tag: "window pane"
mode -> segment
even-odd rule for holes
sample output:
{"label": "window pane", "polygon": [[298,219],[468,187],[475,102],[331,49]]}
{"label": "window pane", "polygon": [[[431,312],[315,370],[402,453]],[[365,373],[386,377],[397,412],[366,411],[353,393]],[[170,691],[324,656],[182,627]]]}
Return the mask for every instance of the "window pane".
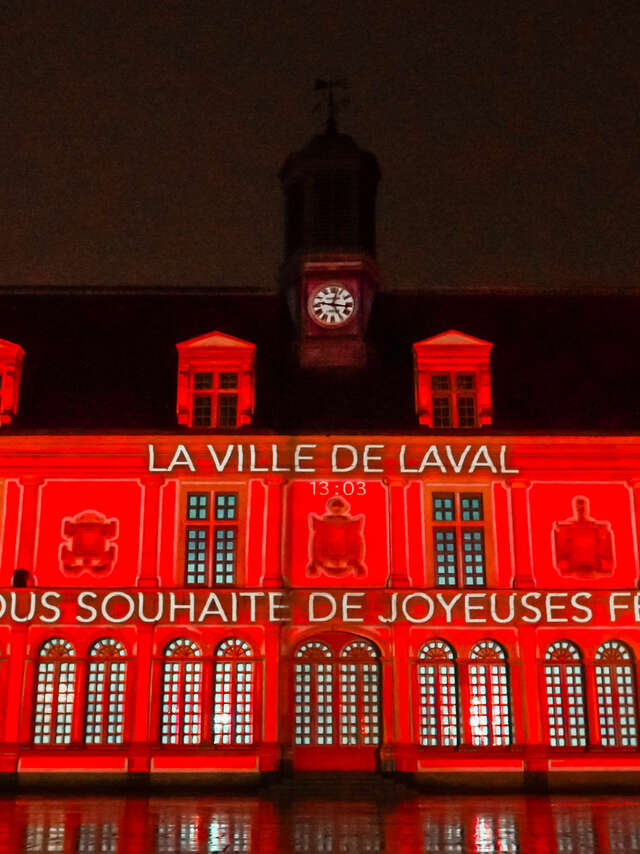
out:
{"label": "window pane", "polygon": [[213,374],[210,372],[198,372],[194,373],[193,382],[193,389],[213,389]]}
{"label": "window pane", "polygon": [[549,743],[553,747],[585,747],[587,743],[587,727],[582,668],[577,648],[564,640],[551,645],[544,656],[548,662],[545,666]]}
{"label": "window pane", "polygon": [[436,575],[436,586],[455,587],[457,583],[456,538],[455,530],[445,529],[434,529],[434,536],[435,565]]}
{"label": "window pane", "polygon": [[340,678],[340,705],[339,742],[343,745],[374,745],[379,743],[381,732],[379,716],[379,663],[374,659],[363,659],[363,653],[371,648],[367,642],[355,641],[342,651],[339,670]]}
{"label": "window pane", "polygon": [[234,372],[223,372],[219,374],[219,389],[234,389],[238,387],[238,374]]}
{"label": "window pane", "polygon": [[218,399],[218,427],[237,427],[237,395],[221,394]]}
{"label": "window pane", "polygon": [[458,419],[458,427],[471,427],[476,426],[476,412],[475,397],[471,396],[460,396],[457,401]]}
{"label": "window pane", "polygon": [[189,585],[198,584],[205,584],[207,579],[208,545],[208,529],[203,527],[187,526],[186,531],[185,556],[185,584]]}
{"label": "window pane", "polygon": [[189,493],[187,497],[187,519],[192,520],[207,520],[209,516],[209,497],[208,493]]}
{"label": "window pane", "polygon": [[458,390],[473,390],[475,387],[475,378],[474,374],[458,373],[456,376],[456,382]]}
{"label": "window pane", "polygon": [[603,747],[636,748],[638,744],[635,681],[631,655],[627,647],[619,641],[614,640],[603,643],[596,653],[596,685],[600,742]]}
{"label": "window pane", "polygon": [[471,494],[463,494],[461,497],[461,517],[463,521],[483,521],[483,501],[481,493],[477,495]]}
{"label": "window pane", "polygon": [[202,664],[194,658],[198,651],[193,650],[193,658],[190,654],[190,642],[173,642],[166,653],[163,669],[163,677],[160,739],[162,744],[198,744],[201,739],[201,710]]}
{"label": "window pane", "polygon": [[503,663],[486,660],[473,662],[469,666],[470,704],[471,704],[469,721],[471,730],[472,743],[477,746],[504,746],[511,743],[510,724],[510,705],[508,675],[507,667]]}
{"label": "window pane", "polygon": [[454,747],[459,744],[457,665],[453,662],[454,653],[443,641],[432,641],[420,651],[420,662],[417,669],[420,709],[420,744],[427,746],[437,746]]}
{"label": "window pane", "polygon": [[236,546],[236,528],[230,528],[216,527],[214,535],[215,543],[214,550],[214,579],[216,584],[233,584],[235,580]]}
{"label": "window pane", "polygon": [[212,721],[212,735],[214,744],[249,744],[253,742],[254,711],[253,704],[254,663],[245,659],[251,655],[251,649],[246,642],[236,639],[229,639],[221,644],[216,653],[217,659],[215,666],[214,686],[214,703]]}
{"label": "window pane", "polygon": [[329,745],[334,743],[334,706],[333,702],[334,684],[334,666],[331,660],[331,652],[327,646],[316,641],[309,641],[296,651],[295,680],[295,727],[294,738],[297,745]]}
{"label": "window pane", "polygon": [[450,399],[447,397],[433,397],[433,419],[434,427],[451,427],[452,425]]}
{"label": "window pane", "polygon": [[464,529],[462,532],[462,557],[464,585],[469,587],[474,586],[484,586],[486,582],[485,573],[484,534],[482,529]]}
{"label": "window pane", "polygon": [[53,639],[44,644],[41,650],[36,677],[36,686],[33,723],[33,744],[69,744],[71,740],[71,731],[73,715],[75,676],[75,662],[70,658],[74,654],[72,645],[61,639]]}
{"label": "window pane", "polygon": [[215,493],[215,516],[216,520],[237,519],[237,493]]}
{"label": "window pane", "polygon": [[90,652],[87,687],[87,699],[85,719],[85,743],[90,744],[121,744],[123,740],[125,693],[126,662],[122,659],[125,653],[123,646],[110,638],[95,643]]}
{"label": "window pane", "polygon": [[432,390],[450,390],[450,379],[448,374],[432,374],[431,379],[431,386]]}
{"label": "window pane", "polygon": [[437,521],[455,521],[455,512],[454,493],[447,494],[433,494],[433,518]]}
{"label": "window pane", "polygon": [[194,395],[193,402],[193,426],[211,426],[211,411],[212,413],[211,398],[208,396],[198,395]]}

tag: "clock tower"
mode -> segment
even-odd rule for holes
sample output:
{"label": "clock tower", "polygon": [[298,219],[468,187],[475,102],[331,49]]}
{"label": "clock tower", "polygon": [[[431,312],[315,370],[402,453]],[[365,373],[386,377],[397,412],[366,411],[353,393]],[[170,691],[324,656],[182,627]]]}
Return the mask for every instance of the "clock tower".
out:
{"label": "clock tower", "polygon": [[289,155],[279,173],[285,197],[285,259],[280,270],[280,280],[296,329],[296,345],[299,364],[304,368],[363,368],[366,364],[366,330],[372,303],[379,283],[379,275],[375,258],[375,201],[380,172],[375,156],[360,148],[351,137],[337,130],[332,97],[329,101],[329,118],[324,132],[314,136],[302,150]]}

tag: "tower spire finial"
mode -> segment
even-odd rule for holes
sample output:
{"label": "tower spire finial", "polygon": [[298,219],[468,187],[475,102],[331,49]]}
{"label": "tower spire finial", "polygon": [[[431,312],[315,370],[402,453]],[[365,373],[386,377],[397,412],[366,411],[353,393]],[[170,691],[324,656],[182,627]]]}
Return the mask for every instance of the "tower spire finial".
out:
{"label": "tower spire finial", "polygon": [[314,107],[314,111],[320,108],[322,103],[326,104],[327,116],[325,131],[327,133],[337,133],[337,115],[340,110],[350,102],[346,96],[341,98],[336,98],[335,89],[341,89],[346,90],[349,85],[345,77],[339,79],[327,80],[317,79],[315,82],[314,91],[321,91],[324,95],[321,102]]}

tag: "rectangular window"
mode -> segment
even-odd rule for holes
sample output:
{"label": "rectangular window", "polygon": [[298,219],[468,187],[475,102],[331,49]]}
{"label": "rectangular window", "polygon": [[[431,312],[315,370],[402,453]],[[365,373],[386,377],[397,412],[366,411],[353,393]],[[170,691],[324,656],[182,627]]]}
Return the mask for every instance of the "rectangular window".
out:
{"label": "rectangular window", "polygon": [[[186,521],[200,523],[185,525],[185,585],[235,584],[237,579],[237,550],[238,536],[237,525],[228,523],[237,522],[239,506],[238,493],[220,492],[195,492],[187,494],[186,509]],[[217,524],[224,521],[225,525]]]}
{"label": "rectangular window", "polygon": [[458,396],[457,400],[458,414],[458,427],[472,427],[476,426],[476,415],[475,398],[471,396]]}
{"label": "rectangular window", "polygon": [[191,383],[192,399],[191,427],[236,428],[238,425],[238,393],[227,393],[227,390],[232,392],[239,388],[239,373],[230,371],[224,371],[218,372],[207,371],[193,373]]}
{"label": "rectangular window", "polygon": [[476,377],[474,373],[454,372],[456,373],[435,373],[431,375],[432,404],[433,416],[433,428],[439,428],[457,427],[466,428],[478,426],[476,388]]}
{"label": "rectangular window", "polygon": [[449,374],[433,374],[431,377],[431,386],[432,390],[441,391],[446,391],[450,390],[450,378]]}
{"label": "rectangular window", "polygon": [[457,587],[457,560],[456,533],[454,529],[434,529],[434,542],[436,577],[436,586],[453,587]]}
{"label": "rectangular window", "polygon": [[193,425],[207,427],[211,426],[211,397],[200,395],[194,395],[193,402]]}
{"label": "rectangular window", "polygon": [[483,521],[483,496],[480,494],[461,494],[460,498],[461,512],[461,517],[462,521]]}
{"label": "rectangular window", "polygon": [[219,389],[236,389],[238,386],[238,377],[237,373],[233,372],[221,372],[219,375]]}
{"label": "rectangular window", "polygon": [[237,425],[237,402],[238,398],[236,394],[220,394],[218,397],[218,410],[217,427],[231,427],[235,428]]}
{"label": "rectangular window", "polygon": [[465,587],[480,586],[485,586],[485,561],[484,538],[482,529],[474,529],[468,528],[462,530],[462,547],[463,583]]}
{"label": "rectangular window", "polygon": [[451,408],[451,402],[449,397],[439,397],[433,396],[433,424],[434,428],[444,428],[453,426]]}
{"label": "rectangular window", "polygon": [[188,493],[187,514],[187,518],[190,520],[207,520],[209,517],[209,493]]}
{"label": "rectangular window", "polygon": [[433,494],[433,518],[437,521],[455,521],[455,516],[454,494]]}
{"label": "rectangular window", "polygon": [[215,516],[216,520],[228,520],[237,518],[237,511],[238,497],[237,493],[215,493]]}
{"label": "rectangular window", "polygon": [[456,385],[458,390],[471,390],[475,389],[475,376],[471,373],[467,374],[463,373],[456,373]]}
{"label": "rectangular window", "polygon": [[204,390],[213,389],[213,373],[209,372],[198,372],[194,374],[193,385],[194,389]]}
{"label": "rectangular window", "polygon": [[186,533],[186,552],[185,559],[186,565],[185,581],[187,585],[206,585],[207,577],[208,553],[208,528],[188,526]]}
{"label": "rectangular window", "polygon": [[484,522],[483,495],[478,493],[432,493],[433,540],[435,585],[439,587],[484,587],[486,583],[486,560],[484,527],[473,523]]}
{"label": "rectangular window", "polygon": [[216,584],[233,584],[235,580],[236,556],[236,531],[235,527],[215,527],[215,536],[214,573],[214,579]]}

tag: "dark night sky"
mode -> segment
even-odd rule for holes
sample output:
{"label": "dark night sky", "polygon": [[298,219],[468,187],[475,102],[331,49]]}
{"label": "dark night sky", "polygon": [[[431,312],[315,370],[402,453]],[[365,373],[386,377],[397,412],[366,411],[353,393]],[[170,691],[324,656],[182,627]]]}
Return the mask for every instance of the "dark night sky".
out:
{"label": "dark night sky", "polygon": [[8,150],[2,158],[0,285],[194,285],[272,288],[281,253],[281,198],[276,172],[288,152],[301,146],[319,126],[311,88],[316,76],[348,76],[352,102],[341,127],[377,154],[383,172],[379,208],[379,255],[386,287],[509,286],[529,288],[579,286],[640,287],[639,219],[640,5],[636,2],[471,2],[252,0],[159,0],[155,3],[19,0],[2,5],[7,44],[2,71]]}

